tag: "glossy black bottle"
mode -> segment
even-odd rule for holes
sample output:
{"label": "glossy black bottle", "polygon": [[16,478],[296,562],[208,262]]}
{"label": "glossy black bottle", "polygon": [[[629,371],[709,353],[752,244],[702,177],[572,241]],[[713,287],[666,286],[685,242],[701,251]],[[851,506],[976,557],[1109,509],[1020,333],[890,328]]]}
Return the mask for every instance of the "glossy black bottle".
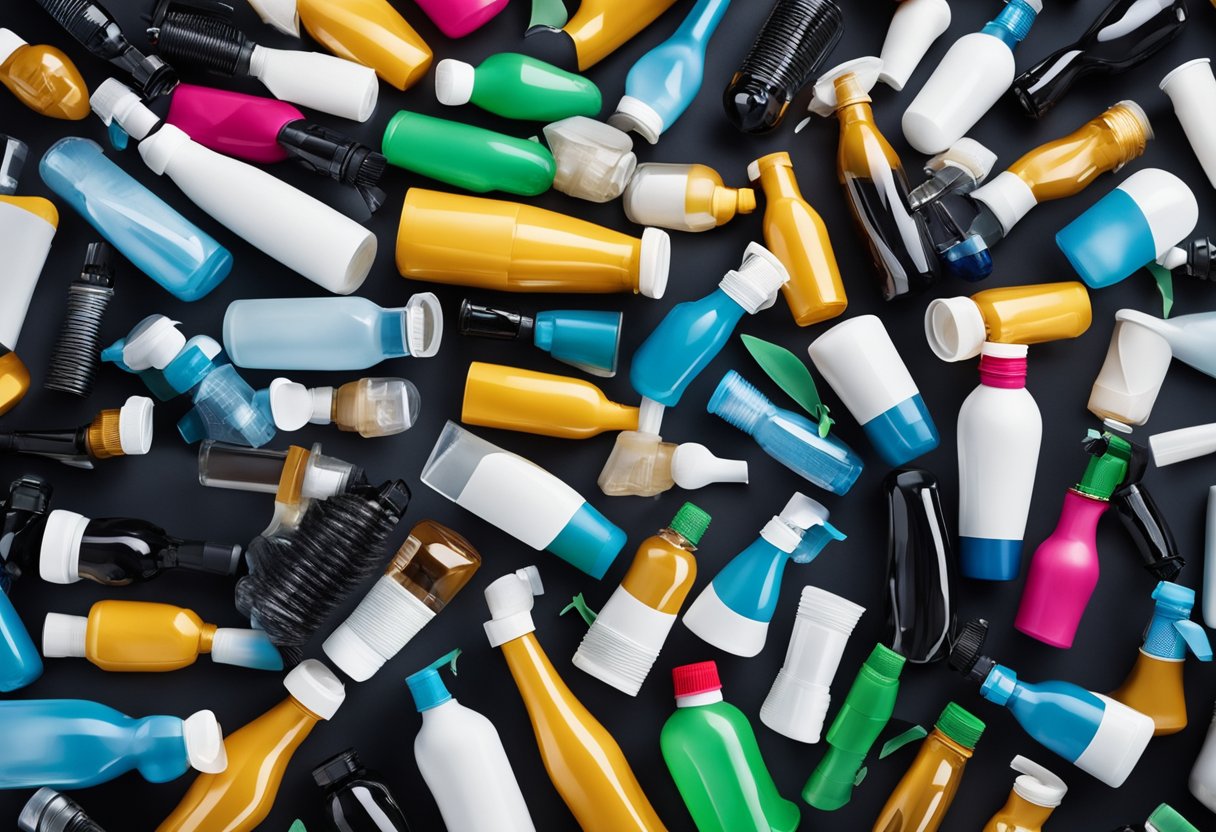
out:
{"label": "glossy black bottle", "polygon": [[1180,32],[1189,17],[1185,0],[1163,3],[1159,0],[1114,0],[1077,41],[1049,55],[1016,78],[1011,89],[1023,109],[1034,118],[1042,117],[1063,98],[1078,79],[1089,74],[1115,74],[1135,67],[1162,49]]}
{"label": "glossy black bottle", "polygon": [[1145,567],[1157,580],[1175,581],[1185,564],[1166,519],[1147,488],[1141,481],[1148,467],[1148,451],[1142,445],[1131,442],[1132,454],[1123,484],[1112,494],[1110,501],[1122,524],[1139,551]]}
{"label": "glossy black bottle", "polygon": [[387,787],[362,765],[355,750],[350,748],[324,762],[312,772],[314,780],[324,791],[325,816],[333,832],[410,832],[410,828],[399,805]]}
{"label": "glossy black bottle", "polygon": [[957,567],[940,501],[936,477],[926,470],[905,468],[893,471],[883,482],[888,504],[889,534],[887,581],[887,614],[885,643],[912,663],[930,663],[946,658],[955,630],[957,597]]}
{"label": "glossy black bottle", "polygon": [[10,485],[7,497],[0,505],[0,592],[8,594],[14,581],[24,573],[36,569],[44,519],[48,512],[53,489],[49,482],[35,475],[26,474],[13,481]]}

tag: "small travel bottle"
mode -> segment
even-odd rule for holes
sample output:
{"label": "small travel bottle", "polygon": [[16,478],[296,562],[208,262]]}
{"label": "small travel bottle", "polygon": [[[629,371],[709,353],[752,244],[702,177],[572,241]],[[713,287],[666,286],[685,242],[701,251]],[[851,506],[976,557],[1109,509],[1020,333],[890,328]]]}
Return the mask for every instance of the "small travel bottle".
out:
{"label": "small travel bottle", "polygon": [[0,82],[6,87],[25,105],[36,112],[49,117],[70,120],[80,120],[88,117],[88,89],[79,71],[68,56],[57,48],[47,45],[30,45],[14,32],[6,28],[0,28]]}
{"label": "small travel bottle", "polygon": [[276,428],[285,431],[296,431],[308,424],[334,424],[343,432],[356,432],[365,439],[399,434],[411,428],[417,421],[420,405],[420,395],[415,385],[406,379],[377,377],[348,382],[336,388],[324,387],[309,388],[285,378],[275,378],[266,392]]}
{"label": "small travel bottle", "polygon": [[477,304],[464,300],[461,305],[458,321],[460,334],[490,339],[531,341],[535,347],[550,354],[553,358],[595,376],[612,378],[617,371],[623,314],[619,312],[595,310],[548,310],[529,315],[510,308]]}
{"label": "small travel bottle", "polygon": [[646,163],[637,167],[624,192],[623,208],[629,220],[637,224],[690,232],[702,232],[724,225],[739,215],[751,214],[756,208],[755,192],[750,188],[732,188],[725,186],[721,176],[717,171],[705,165]]}
{"label": "small travel bottle", "polygon": [[925,315],[925,332],[930,348],[943,361],[960,361],[979,356],[985,343],[1028,345],[1078,337],[1087,331],[1093,321],[1089,294],[1084,285],[1076,281],[1062,282],[1003,287],[984,290],[969,297],[936,298],[929,302]]}
{"label": "small travel bottle", "polygon": [[49,788],[43,787],[36,792],[25,805],[17,819],[17,832],[106,832],[87,816],[84,811],[74,800]]}
{"label": "small travel bottle", "polygon": [[576,13],[560,29],[549,26],[537,26],[529,29],[526,34],[536,50],[550,54],[554,62],[569,70],[584,72],[622,46],[675,4],[676,0],[639,0],[624,5],[615,0],[581,0]]}
{"label": "small travel bottle", "polygon": [[354,748],[339,753],[313,769],[311,778],[322,789],[325,803],[325,816],[334,832],[410,832],[410,827],[399,804],[387,787],[376,774],[365,769]]}
{"label": "small travel bottle", "polygon": [[91,469],[95,461],[130,455],[134,456],[148,454],[153,440],[153,400],[142,396],[132,396],[119,408],[102,409],[88,424],[76,428],[0,431],[0,456],[6,453],[23,454],[54,459],[70,466]]}
{"label": "small travel bottle", "polygon": [[1020,774],[1015,780],[1007,802],[986,824],[981,832],[1041,832],[1053,812],[1062,802],[1069,788],[1061,778],[1029,759],[1020,755],[1015,757],[1009,765]]}
{"label": "small travel bottle", "polygon": [[601,90],[589,79],[521,53],[503,52],[488,56],[477,66],[453,59],[444,59],[437,64],[435,74],[435,92],[439,103],[448,106],[460,106],[470,102],[482,109],[504,118],[552,123],[574,116],[596,117],[602,108]]}

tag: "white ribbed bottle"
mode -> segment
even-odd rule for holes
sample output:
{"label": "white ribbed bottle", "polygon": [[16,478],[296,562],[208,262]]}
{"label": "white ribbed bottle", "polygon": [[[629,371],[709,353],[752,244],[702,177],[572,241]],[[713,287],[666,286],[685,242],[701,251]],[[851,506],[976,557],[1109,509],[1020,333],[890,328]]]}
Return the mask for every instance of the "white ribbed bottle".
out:
{"label": "white ribbed bottle", "polygon": [[618,586],[589,628],[573,658],[573,665],[631,696],[636,696],[655,662],[677,617],[651,608],[637,599],[622,586]]}
{"label": "white ribbed bottle", "polygon": [[333,631],[323,644],[323,651],[345,673],[356,681],[365,681],[373,676],[383,664],[398,653],[436,614],[405,587],[389,575],[384,575],[379,578],[349,617]]}

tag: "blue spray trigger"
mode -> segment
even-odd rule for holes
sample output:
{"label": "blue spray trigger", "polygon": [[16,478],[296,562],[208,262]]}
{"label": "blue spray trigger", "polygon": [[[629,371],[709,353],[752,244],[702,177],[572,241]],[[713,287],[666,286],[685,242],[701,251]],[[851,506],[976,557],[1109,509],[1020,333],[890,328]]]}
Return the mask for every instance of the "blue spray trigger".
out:
{"label": "blue spray trigger", "polygon": [[125,150],[129,142],[129,135],[121,125],[116,121],[111,121],[107,129],[107,133],[111,144],[116,150],[121,151]]}
{"label": "blue spray trigger", "polygon": [[1193,621],[1187,619],[1173,622],[1174,627],[1192,653],[1202,662],[1212,661],[1213,655],[1211,644],[1203,627]]}
{"label": "blue spray trigger", "polygon": [[790,555],[794,563],[803,564],[812,562],[830,542],[844,540],[847,536],[826,520],[822,524],[814,526],[807,530],[801,542]]}

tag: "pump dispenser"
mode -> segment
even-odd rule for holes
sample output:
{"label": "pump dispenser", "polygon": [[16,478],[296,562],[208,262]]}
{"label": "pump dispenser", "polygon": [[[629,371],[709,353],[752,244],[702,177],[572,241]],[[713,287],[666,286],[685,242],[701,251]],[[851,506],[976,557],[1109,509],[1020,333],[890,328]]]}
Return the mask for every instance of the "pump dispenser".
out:
{"label": "pump dispenser", "polygon": [[702,232],[724,225],[739,215],[751,214],[756,208],[755,192],[749,188],[732,188],[725,186],[721,175],[715,170],[704,165],[645,163],[637,167],[624,192],[623,208],[629,220],[637,224],[690,232]]}
{"label": "pump dispenser", "polygon": [[666,828],[660,820],[615,740],[570,691],[551,663],[537,639],[531,613],[535,596],[544,593],[539,574],[533,565],[497,579],[484,590],[491,617],[484,625],[491,647],[500,647],[527,709],[545,767],[553,783],[584,832],[665,832]]}
{"label": "pump dispenser", "polygon": [[713,646],[738,656],[749,657],[756,655],[763,649],[779,597],[782,577],[787,563],[806,564],[811,563],[830,542],[845,539],[845,535],[829,523],[827,509],[815,500],[796,492],[779,515],[772,518],[761,531],[759,538],[725,565],[697,597],[684,615],[683,623],[699,637]]}
{"label": "pump dispenser", "polygon": [[490,339],[531,341],[535,347],[550,354],[553,358],[595,376],[611,378],[616,375],[623,318],[623,313],[597,310],[555,310],[539,312],[529,315],[512,308],[477,304],[462,300],[457,324],[460,334]]}
{"label": "pump dispenser", "polygon": [[616,0],[580,0],[577,10],[562,28],[545,25],[532,26],[526,33],[531,51],[539,52],[564,68],[573,71],[584,72],[622,46],[674,5],[677,0],[642,0],[624,5]]}
{"label": "pump dispenser", "polygon": [[925,315],[925,333],[930,347],[938,358],[951,363],[979,356],[985,343],[1027,345],[1078,337],[1088,330],[1092,322],[1092,310],[1088,290],[1078,281],[1062,282],[993,288],[968,297],[937,298],[929,302]]}
{"label": "pump dispenser", "polygon": [[886,34],[880,57],[882,68],[878,79],[897,91],[902,90],[936,40],[949,28],[952,16],[948,0],[901,0],[898,4]]}
{"label": "pump dispenser", "polygon": [[14,32],[0,27],[0,82],[30,109],[48,117],[71,120],[82,120],[89,114],[87,86],[79,71],[67,55],[57,48],[47,45],[30,45]]}
{"label": "pump dispenser", "polygon": [[39,789],[26,803],[17,819],[17,832],[104,832],[104,830],[89,818],[81,807],[72,799],[51,789],[43,787]]}
{"label": "pump dispenser", "polygon": [[552,123],[574,116],[596,117],[602,108],[602,97],[599,89],[590,79],[529,56],[508,51],[490,55],[477,66],[453,59],[444,59],[435,66],[435,91],[438,102],[446,106],[461,106],[470,102],[481,109],[504,118]]}
{"label": "pump dispenser", "polygon": [[275,426],[282,431],[295,431],[307,424],[335,424],[343,432],[356,432],[365,439],[395,435],[410,429],[417,422],[420,406],[420,395],[415,385],[406,379],[377,377],[348,382],[336,388],[324,387],[309,388],[285,378],[275,378],[266,392]]}
{"label": "pump dispenser", "polygon": [[1015,780],[1007,802],[986,824],[981,832],[1041,832],[1054,809],[1060,805],[1068,790],[1067,786],[1061,778],[1029,759],[1020,755],[1013,758],[1010,767],[1021,774]]}
{"label": "pump dispenser", "polygon": [[22,430],[0,432],[0,455],[7,453],[31,455],[54,459],[74,467],[92,469],[93,462],[117,457],[145,455],[150,449],[153,437],[153,400],[142,396],[131,396],[121,407],[101,410],[89,423],[78,428],[64,429]]}

